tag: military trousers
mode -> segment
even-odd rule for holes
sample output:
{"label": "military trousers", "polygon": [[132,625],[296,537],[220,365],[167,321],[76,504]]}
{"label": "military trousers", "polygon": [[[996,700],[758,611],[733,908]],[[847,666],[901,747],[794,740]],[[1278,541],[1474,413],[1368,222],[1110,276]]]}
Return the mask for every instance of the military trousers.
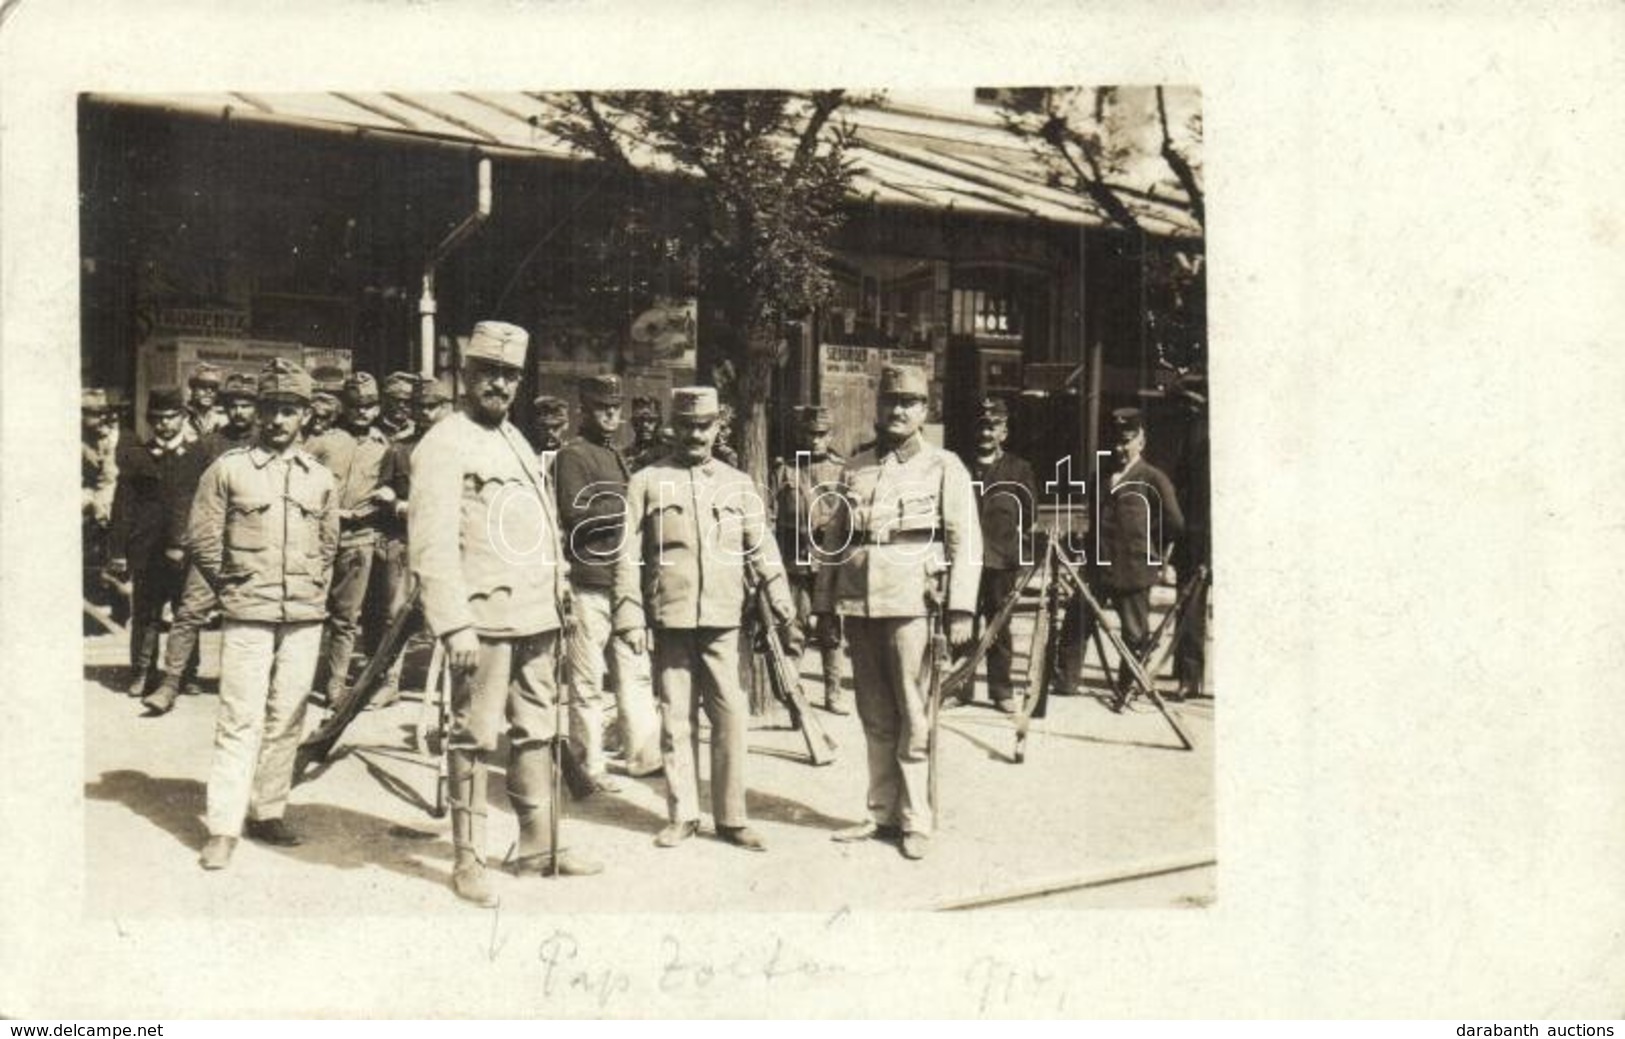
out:
{"label": "military trousers", "polygon": [[619,725],[628,773],[645,774],[661,767],[660,726],[654,698],[649,657],[632,651],[622,640],[614,638],[610,589],[574,584],[572,626],[566,649],[570,687],[570,737],[579,759],[592,776],[605,772],[603,722],[605,711],[604,679],[606,658],[614,676]]}
{"label": "military trousers", "polygon": [[347,687],[349,667],[360,629],[360,621],[376,553],[376,542],[369,541],[359,544],[341,545],[334,560],[327,602],[328,613],[321,664],[317,677],[331,702],[337,702]]}
{"label": "military trousers", "polygon": [[[1007,625],[995,638],[987,656],[987,683],[990,697],[996,704],[1015,696],[1011,675],[1013,656],[1013,638],[1011,626]],[[984,568],[981,575],[978,598],[979,623],[986,625],[992,620],[1017,584],[1019,570]]]}
{"label": "military trousers", "polygon": [[178,682],[196,669],[198,661],[199,632],[209,619],[209,615],[217,607],[217,597],[198,568],[189,561],[178,604],[172,619],[164,660],[164,670],[166,677]]}
{"label": "military trousers", "polygon": [[206,798],[206,825],[211,836],[238,836],[245,817],[260,820],[280,818],[285,809],[321,635],[321,622],[273,623],[226,620],[223,628],[221,674],[213,756]]}
{"label": "military trousers", "polygon": [[[826,701],[841,699],[841,652],[838,646],[815,646],[810,639],[803,651],[802,660],[797,662],[797,673],[801,673],[806,655],[815,651],[820,655],[821,675],[825,690]],[[804,632],[811,631],[812,615],[811,604],[815,576],[814,572],[789,570],[787,573],[798,622]]]}
{"label": "military trousers", "polygon": [[702,708],[711,726],[710,750],[712,809],[718,827],[743,827],[747,822],[744,767],[747,754],[748,698],[739,681],[738,628],[698,628],[694,629],[660,629],[655,632],[654,673],[662,723],[661,746],[666,778],[669,817],[672,822],[697,821],[700,816],[696,765],[699,715]]}
{"label": "military trousers", "polygon": [[561,634],[558,630],[514,638],[480,638],[477,664],[470,672],[454,673],[451,696],[451,731],[447,741],[450,749],[486,753],[496,750],[500,736],[507,731],[513,753],[552,741],[558,731],[556,670]]}
{"label": "military trousers", "polygon": [[935,823],[928,798],[929,721],[927,699],[929,692],[929,623],[926,617],[873,618],[849,616],[844,618],[847,646],[852,663],[857,710],[865,733],[868,765],[868,808],[876,824],[899,827],[906,832],[930,834]]}

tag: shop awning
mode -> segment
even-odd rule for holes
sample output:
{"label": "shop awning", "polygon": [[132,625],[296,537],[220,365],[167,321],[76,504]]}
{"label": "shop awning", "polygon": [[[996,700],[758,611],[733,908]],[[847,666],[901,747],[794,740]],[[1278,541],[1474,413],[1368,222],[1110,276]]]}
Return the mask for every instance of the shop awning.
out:
{"label": "shop awning", "polygon": [[[880,106],[843,111],[843,116],[855,129],[853,194],[877,203],[1034,218],[1095,228],[1109,222],[1086,197],[1049,185],[1047,170],[1025,144],[994,122],[922,109]],[[453,93],[359,92],[292,93],[94,94],[92,101],[164,110],[196,116],[419,139],[502,154],[531,154],[563,161],[584,161],[585,156],[543,128],[560,113],[545,93],[466,91]],[[1157,197],[1155,186],[1120,185],[1120,194],[1149,231],[1177,238],[1201,234],[1178,198]],[[640,168],[680,173],[675,162],[629,136],[622,143],[631,161]]]}

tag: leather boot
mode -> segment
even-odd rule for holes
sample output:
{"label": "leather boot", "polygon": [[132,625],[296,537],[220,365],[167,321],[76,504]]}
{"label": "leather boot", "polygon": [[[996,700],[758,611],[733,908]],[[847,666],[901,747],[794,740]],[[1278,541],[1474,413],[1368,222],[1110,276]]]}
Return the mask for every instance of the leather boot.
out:
{"label": "leather boot", "polygon": [[499,902],[486,869],[484,855],[486,836],[486,768],[475,750],[453,750],[448,753],[450,801],[455,858],[451,886],[458,897],[482,907],[493,907]]}
{"label": "leather boot", "polygon": [[514,872],[521,875],[548,875],[579,876],[596,874],[602,870],[602,864],[563,848],[555,849],[553,841],[551,809],[562,810],[562,805],[554,805],[554,770],[552,748],[549,744],[531,744],[513,748],[508,769],[508,794],[519,824],[519,835],[513,863]]}

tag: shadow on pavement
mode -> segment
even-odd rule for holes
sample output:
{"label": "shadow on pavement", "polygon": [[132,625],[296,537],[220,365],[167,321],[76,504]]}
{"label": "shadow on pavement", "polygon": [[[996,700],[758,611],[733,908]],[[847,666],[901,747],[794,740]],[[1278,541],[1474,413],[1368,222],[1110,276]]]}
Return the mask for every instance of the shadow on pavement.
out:
{"label": "shadow on pavement", "polygon": [[205,785],[197,780],[176,778],[157,778],[135,770],[117,770],[103,773],[99,780],[85,784],[87,799],[119,803],[171,835],[180,843],[193,850],[200,850],[208,836],[202,820],[205,806]]}

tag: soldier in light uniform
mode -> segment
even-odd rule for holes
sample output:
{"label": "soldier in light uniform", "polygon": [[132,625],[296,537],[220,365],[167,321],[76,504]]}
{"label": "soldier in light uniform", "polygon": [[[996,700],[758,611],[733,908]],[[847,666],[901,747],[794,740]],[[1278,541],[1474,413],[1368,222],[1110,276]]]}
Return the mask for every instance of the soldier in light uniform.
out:
{"label": "soldier in light uniform", "polygon": [[814,601],[821,637],[832,638],[838,614],[843,620],[853,670],[857,707],[868,745],[868,821],[834,836],[839,840],[901,837],[902,854],[913,860],[925,856],[935,821],[928,800],[928,692],[929,614],[945,614],[949,641],[957,649],[971,641],[981,568],[981,536],[969,475],[955,455],[927,444],[920,432],[927,414],[928,391],[923,373],[911,367],[888,366],[882,370],[877,405],[877,442],[849,460],[840,478],[841,504],[828,526],[824,547],[828,562],[818,570]]}
{"label": "soldier in light uniform", "polygon": [[612,637],[612,595],[615,565],[622,548],[626,493],[631,470],[616,444],[622,399],[621,380],[607,373],[587,378],[580,383],[581,436],[558,450],[554,463],[559,513],[563,527],[574,596],[574,625],[567,648],[569,662],[571,738],[581,762],[599,787],[614,793],[620,785],[606,774],[603,684],[606,656],[613,670],[620,734],[627,775],[648,776],[661,770],[660,727],[654,704],[648,656],[631,652],[625,643]]}
{"label": "soldier in light uniform", "polygon": [[408,541],[411,570],[420,583],[425,620],[432,633],[443,642],[454,674],[452,730],[448,740],[455,863],[451,885],[457,896],[480,905],[495,905],[497,898],[486,869],[486,756],[494,752],[505,727],[510,741],[506,788],[520,826],[515,867],[520,874],[556,871],[566,876],[597,873],[602,865],[553,845],[548,821],[553,785],[552,741],[558,739],[556,669],[569,587],[551,486],[545,481],[535,452],[507,418],[522,376],[528,344],[527,332],[511,324],[487,321],[474,326],[463,360],[464,398],[461,409],[429,429],[412,455],[412,496]]}
{"label": "soldier in light uniform", "polygon": [[[772,482],[775,487],[775,530],[795,601],[799,623],[805,628],[811,623],[812,594],[824,531],[834,511],[838,479],[846,460],[829,447],[831,423],[827,408],[812,406],[798,409],[797,451],[791,458],[778,461]],[[841,657],[837,642],[819,643],[826,709],[841,716],[851,712],[849,697],[841,684]]]}
{"label": "soldier in light uniform", "polygon": [[673,847],[698,833],[700,822],[696,752],[698,714],[703,709],[711,725],[711,791],[717,834],[722,840],[752,851],[766,850],[761,837],[747,825],[745,769],[749,704],[739,681],[739,632],[747,594],[747,567],[768,592],[774,615],[798,653],[801,640],[778,551],[767,526],[764,504],[751,477],[711,457],[720,422],[716,390],[707,386],[674,389],[672,405],[677,444],[667,458],[633,474],[628,487],[625,524],[629,534],[615,571],[615,632],[636,653],[651,650],[662,721],[662,744],[670,822],[656,837],[657,846]]}
{"label": "soldier in light uniform", "polygon": [[280,358],[269,362],[258,382],[260,419],[257,445],[226,451],[203,473],[192,507],[188,541],[197,568],[219,595],[224,615],[220,694],[206,812],[209,837],[199,861],[206,870],[227,866],[241,831],[251,839],[281,846],[301,843],[283,819],[325,612],[325,593],[339,537],[336,491],[332,474],[298,446],[312,388],[307,372]]}

